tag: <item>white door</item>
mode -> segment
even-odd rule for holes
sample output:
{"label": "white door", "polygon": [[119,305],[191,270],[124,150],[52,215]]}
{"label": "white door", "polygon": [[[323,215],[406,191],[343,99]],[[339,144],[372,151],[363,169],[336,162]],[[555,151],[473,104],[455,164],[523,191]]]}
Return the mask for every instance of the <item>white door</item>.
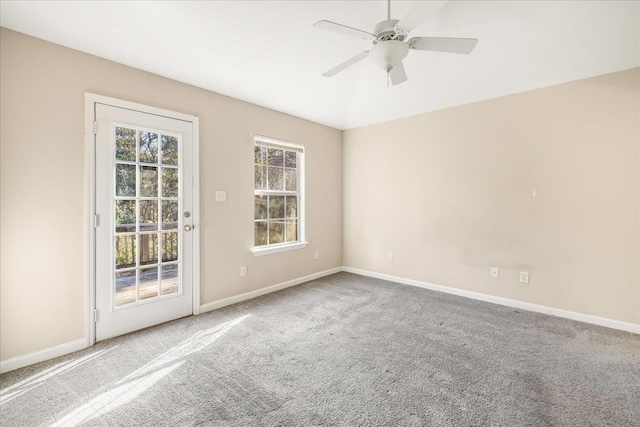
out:
{"label": "white door", "polygon": [[194,203],[193,184],[193,128],[190,122],[97,103],[95,109],[97,126],[96,141],[96,212],[97,216],[96,239],[96,341],[101,340],[192,314],[193,310],[193,250],[192,215]]}

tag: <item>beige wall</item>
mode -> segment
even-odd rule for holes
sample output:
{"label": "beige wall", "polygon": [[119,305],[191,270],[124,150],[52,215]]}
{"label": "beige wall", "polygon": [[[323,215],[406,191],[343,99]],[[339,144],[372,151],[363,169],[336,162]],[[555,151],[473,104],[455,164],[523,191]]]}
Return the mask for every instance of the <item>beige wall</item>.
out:
{"label": "beige wall", "polygon": [[[640,68],[351,130],[344,132],[343,213],[343,265],[634,323],[640,322],[639,184],[640,104]],[[520,284],[518,274],[522,270],[530,272],[530,285]],[[490,265],[501,268],[499,280],[489,278]],[[392,263],[386,260],[388,251],[396,255]]]}
{"label": "beige wall", "polygon": [[[1,219],[0,356],[2,360],[82,338],[85,334],[85,254],[84,91],[91,92],[200,116],[201,252],[202,304],[339,266],[342,259],[341,195],[342,152],[340,131],[121,65],[7,30],[0,31]],[[253,237],[253,178],[251,132],[307,143],[307,235],[310,245],[306,249],[255,257],[249,251]],[[227,203],[214,203],[215,189],[227,190]],[[240,265],[247,265],[249,276],[240,278]],[[313,261],[314,250],[321,252],[320,260]]]}

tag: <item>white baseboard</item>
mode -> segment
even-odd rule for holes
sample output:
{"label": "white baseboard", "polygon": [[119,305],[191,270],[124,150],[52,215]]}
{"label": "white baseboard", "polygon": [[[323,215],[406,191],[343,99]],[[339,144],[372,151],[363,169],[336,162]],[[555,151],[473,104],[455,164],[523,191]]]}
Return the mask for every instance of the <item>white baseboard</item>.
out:
{"label": "white baseboard", "polygon": [[200,306],[200,314],[257,297],[284,289],[290,287],[323,277],[343,271],[343,267],[338,267],[327,270],[291,280],[257,290],[226,298],[207,303]]}
{"label": "white baseboard", "polygon": [[44,361],[72,353],[83,349],[87,347],[87,342],[86,338],[76,340],[61,344],[57,346],[41,350],[21,356],[8,359],[0,362],[0,373],[4,373]]}
{"label": "white baseboard", "polygon": [[422,288],[469,298],[529,311],[541,313],[568,319],[615,329],[633,333],[640,334],[640,324],[636,324],[627,322],[564,310],[516,300],[450,287],[375,272],[345,266],[342,270],[347,272]]}
{"label": "white baseboard", "polygon": [[[284,282],[254,291],[200,305],[200,314],[210,311],[310,281],[343,271],[361,275],[446,293],[483,301],[511,307],[560,317],[633,333],[640,334],[640,324],[636,324],[539,305],[511,299],[424,282],[345,266],[327,270]],[[78,351],[88,347],[86,337],[53,347],[5,360],[0,362],[0,373],[4,373],[37,363]]]}

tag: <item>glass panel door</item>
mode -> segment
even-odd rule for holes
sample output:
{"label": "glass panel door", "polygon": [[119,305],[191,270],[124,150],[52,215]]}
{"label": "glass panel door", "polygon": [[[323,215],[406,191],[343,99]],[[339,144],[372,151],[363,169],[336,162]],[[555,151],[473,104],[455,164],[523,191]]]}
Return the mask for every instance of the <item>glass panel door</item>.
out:
{"label": "glass panel door", "polygon": [[193,179],[193,124],[185,121],[96,103],[96,119],[98,123],[96,138],[96,212],[100,218],[96,231],[96,341],[191,314],[193,310],[193,226],[191,213],[194,205]]}

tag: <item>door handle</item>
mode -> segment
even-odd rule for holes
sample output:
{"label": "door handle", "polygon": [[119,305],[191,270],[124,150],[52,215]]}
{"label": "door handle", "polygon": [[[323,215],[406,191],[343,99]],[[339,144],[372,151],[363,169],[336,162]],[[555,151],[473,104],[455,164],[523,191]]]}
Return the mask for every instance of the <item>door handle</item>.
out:
{"label": "door handle", "polygon": [[188,231],[187,232],[192,230],[193,226],[192,228],[192,225],[185,225],[184,227],[184,231]]}

